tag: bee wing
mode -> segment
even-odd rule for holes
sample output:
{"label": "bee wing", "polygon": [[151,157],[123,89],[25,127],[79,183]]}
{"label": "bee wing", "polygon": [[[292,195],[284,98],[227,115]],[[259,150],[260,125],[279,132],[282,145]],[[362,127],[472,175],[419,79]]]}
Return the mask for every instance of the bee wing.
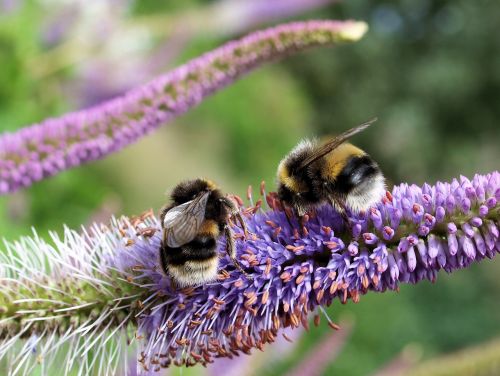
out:
{"label": "bee wing", "polygon": [[206,206],[210,192],[206,192],[199,195],[194,199],[173,208],[166,213],[162,224],[165,232],[166,243],[169,247],[176,248],[181,246],[189,242],[194,239],[204,219]]}
{"label": "bee wing", "polygon": [[300,169],[306,168],[308,166],[312,163],[334,150],[348,139],[354,135],[362,131],[374,123],[378,118],[374,118],[362,124],[350,129],[339,135],[319,148],[311,155],[307,158],[303,160],[300,166]]}

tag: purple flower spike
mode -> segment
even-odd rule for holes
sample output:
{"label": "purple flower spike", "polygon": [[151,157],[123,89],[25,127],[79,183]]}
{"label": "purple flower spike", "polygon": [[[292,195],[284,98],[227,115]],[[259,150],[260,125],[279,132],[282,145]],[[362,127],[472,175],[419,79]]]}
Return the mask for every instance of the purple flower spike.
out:
{"label": "purple flower spike", "polygon": [[[20,367],[28,373],[37,367],[36,357],[30,354],[43,351],[45,367],[55,360],[67,370],[79,370],[79,374],[93,374],[104,368],[104,374],[126,374],[126,357],[131,351],[127,346],[136,346],[140,366],[152,373],[170,365],[205,365],[217,357],[231,357],[274,341],[283,328],[307,327],[310,313],[321,311],[336,300],[357,302],[364,293],[397,290],[400,283],[416,283],[424,279],[434,281],[440,269],[451,272],[500,253],[499,221],[500,207],[495,205],[473,228],[469,223],[478,216],[479,208],[500,188],[500,172],[421,188],[404,184],[393,188],[391,202],[381,202],[375,207],[382,215],[382,228],[370,216],[352,215],[348,222],[362,224],[364,237],[359,246],[354,240],[351,227],[345,225],[333,207],[328,205],[318,208],[305,224],[306,230],[300,235],[290,227],[286,214],[277,207],[266,212],[256,207],[241,208],[249,233],[246,239],[239,227],[234,228],[237,257],[249,278],[236,268],[225,252],[225,239],[220,241],[219,279],[197,286],[178,288],[157,264],[161,233],[159,220],[150,212],[136,218],[113,220],[108,226],[100,225],[77,232],[66,229],[63,238],[54,234],[52,243],[48,243],[36,235],[5,246],[0,252],[0,323],[8,328],[0,334],[0,361],[18,361],[8,367]],[[416,205],[424,206],[422,191],[434,203],[437,192],[445,197],[460,197],[465,194],[464,183],[484,190],[484,197],[472,197],[470,213],[466,216],[461,210],[461,200],[457,199],[441,223],[435,225],[426,236],[418,235],[411,209]],[[393,230],[393,237],[387,241],[382,234],[387,226]],[[405,199],[410,208],[398,212]],[[282,228],[278,237],[271,222]],[[57,352],[67,344],[73,351]],[[395,215],[400,225],[392,228]],[[25,353],[19,352],[19,348],[34,349]],[[436,217],[435,209],[430,209],[428,214]],[[102,361],[94,362],[96,353]],[[398,246],[407,248],[400,254]],[[23,347],[16,345],[25,340]]]}
{"label": "purple flower spike", "polygon": [[119,97],[89,109],[67,114],[59,118],[50,119],[24,128],[14,133],[0,134],[0,195],[12,192],[70,168],[99,159],[124,147],[198,104],[207,96],[222,89],[252,70],[266,63],[312,47],[355,41],[361,38],[368,28],[364,22],[326,20],[289,23],[255,32],[239,40],[230,42],[154,80]]}

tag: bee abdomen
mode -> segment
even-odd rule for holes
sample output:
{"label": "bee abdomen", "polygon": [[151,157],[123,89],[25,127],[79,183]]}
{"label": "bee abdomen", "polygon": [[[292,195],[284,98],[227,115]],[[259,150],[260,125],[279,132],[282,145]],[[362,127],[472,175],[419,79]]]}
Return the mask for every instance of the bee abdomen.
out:
{"label": "bee abdomen", "polygon": [[335,180],[335,189],[340,192],[346,194],[356,187],[365,182],[369,182],[371,178],[381,173],[377,163],[367,155],[363,155],[349,158],[344,166]]}
{"label": "bee abdomen", "polygon": [[183,265],[189,261],[203,261],[218,257],[217,252],[217,246],[216,239],[212,237],[201,236],[196,238],[190,242],[181,247],[175,248],[165,247],[161,250],[162,254],[163,262],[168,265]]}

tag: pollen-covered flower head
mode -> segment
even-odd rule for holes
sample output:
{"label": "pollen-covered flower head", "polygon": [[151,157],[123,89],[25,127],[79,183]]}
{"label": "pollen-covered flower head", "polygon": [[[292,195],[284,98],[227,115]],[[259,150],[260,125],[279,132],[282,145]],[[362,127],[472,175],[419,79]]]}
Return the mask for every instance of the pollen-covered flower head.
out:
{"label": "pollen-covered flower head", "polygon": [[[225,243],[221,241],[219,280],[204,285],[181,289],[175,288],[159,266],[160,224],[151,211],[138,218],[114,220],[110,226],[95,226],[90,233],[66,230],[62,239],[53,234],[53,245],[38,238],[26,238],[14,244],[7,243],[7,252],[1,255],[0,336],[0,359],[15,352],[17,361],[10,367],[29,371],[37,366],[37,356],[47,362],[56,359],[57,350],[67,345],[72,347],[63,362],[67,370],[77,367],[89,371],[105,366],[114,370],[120,366],[129,346],[138,347],[138,359],[143,370],[155,371],[171,364],[205,364],[217,357],[230,357],[240,352],[248,352],[274,340],[283,327],[308,326],[309,314],[316,314],[337,299],[342,302],[357,301],[363,293],[396,289],[400,283],[434,280],[441,269],[450,272],[486,258],[493,258],[500,250],[499,230],[500,172],[476,176],[472,180],[462,177],[451,182],[420,186],[404,184],[396,187],[368,212],[350,217],[352,227],[347,230],[337,212],[330,206],[324,206],[308,216],[305,233],[299,232],[296,219],[290,225],[283,211],[262,208],[263,199],[259,199],[252,207],[242,208],[250,235],[245,239],[239,227],[234,227],[238,259],[252,279],[247,279],[224,254]],[[274,194],[265,197],[272,209],[278,207]],[[91,353],[100,355],[82,363],[77,361]],[[15,344],[22,339],[29,339],[21,348]]]}

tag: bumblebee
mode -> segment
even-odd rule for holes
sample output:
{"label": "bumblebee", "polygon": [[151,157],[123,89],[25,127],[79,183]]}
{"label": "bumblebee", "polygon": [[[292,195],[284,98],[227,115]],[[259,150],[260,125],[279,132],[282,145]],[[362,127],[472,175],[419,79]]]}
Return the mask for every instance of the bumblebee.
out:
{"label": "bumblebee", "polygon": [[167,275],[171,276],[178,286],[187,286],[200,284],[216,279],[219,261],[217,249],[217,241],[222,236],[226,236],[226,250],[236,267],[244,272],[235,258],[235,248],[232,230],[228,223],[229,217],[233,216],[237,217],[246,235],[246,226],[236,206],[229,198],[225,197],[213,182],[202,178],[179,183],[170,194],[172,203],[161,209],[160,216],[162,231],[162,239],[160,249],[160,263],[163,270]]}
{"label": "bumblebee", "polygon": [[277,171],[278,189],[278,196],[281,201],[295,209],[301,218],[312,208],[325,203],[331,203],[342,216],[348,224],[346,211],[357,212],[366,210],[372,205],[378,202],[385,193],[385,179],[378,165],[367,153],[346,141],[354,135],[362,131],[374,123],[376,118],[351,129],[324,143],[308,140],[301,141],[280,163]]}

